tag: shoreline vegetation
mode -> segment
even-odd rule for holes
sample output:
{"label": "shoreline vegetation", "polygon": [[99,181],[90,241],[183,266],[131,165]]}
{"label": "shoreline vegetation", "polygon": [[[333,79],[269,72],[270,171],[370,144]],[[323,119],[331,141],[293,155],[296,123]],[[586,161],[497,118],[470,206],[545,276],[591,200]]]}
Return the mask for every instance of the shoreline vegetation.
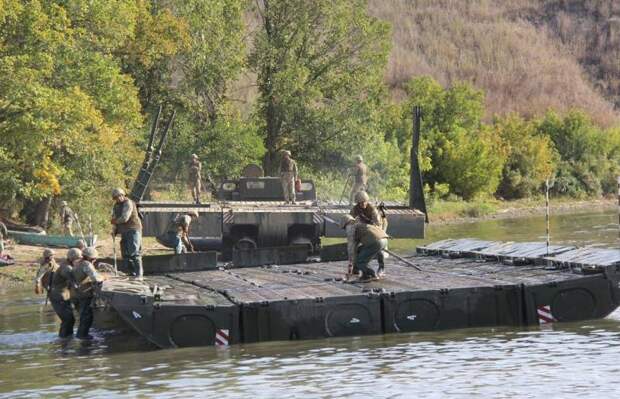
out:
{"label": "shoreline vegetation", "polygon": [[[489,220],[530,217],[544,215],[545,211],[544,198],[531,198],[524,200],[503,201],[494,199],[471,201],[436,201],[429,206],[430,226],[471,223]],[[25,289],[29,288],[36,272],[37,266],[35,266],[43,248],[34,246],[20,245],[11,242],[8,246],[8,252],[17,260],[13,266],[0,267],[0,289],[16,288]],[[595,198],[579,200],[567,198],[556,198],[551,201],[551,214],[562,214],[598,211],[611,211],[617,208],[617,198]],[[112,239],[104,236],[97,244],[98,249],[101,257],[112,257]],[[160,253],[169,250],[158,244],[154,238],[146,238],[144,244],[146,254]],[[64,253],[65,249],[57,249],[57,258]]]}
{"label": "shoreline vegetation", "polygon": [[[116,186],[130,191],[142,163],[149,136],[149,127],[162,105],[162,120],[167,120],[175,109],[176,118],[150,185],[171,187],[164,195],[187,196],[189,155],[196,154],[202,163],[203,177],[210,176],[216,182],[237,178],[247,164],[261,164],[266,176],[277,176],[282,150],[292,151],[303,179],[313,180],[320,198],[339,198],[358,153],[369,168],[370,197],[399,202],[409,197],[412,107],[421,106],[422,114],[419,160],[427,198],[438,208],[438,213],[472,216],[486,215],[503,206],[489,201],[478,202],[478,197],[517,200],[538,196],[548,180],[552,197],[589,198],[614,194],[620,169],[620,116],[609,101],[584,101],[596,91],[590,86],[574,91],[578,79],[564,63],[549,62],[554,55],[535,45],[544,35],[528,18],[497,5],[515,18],[518,25],[504,24],[498,36],[489,35],[489,21],[496,18],[495,11],[485,17],[486,6],[459,5],[455,2],[383,2],[363,0],[280,0],[249,2],[244,0],[130,1],[51,2],[7,0],[0,9],[0,187],[0,214],[54,232],[63,200],[82,217],[90,216],[94,230],[109,229],[110,191]],[[402,44],[424,57],[410,63],[427,67],[393,71],[395,56],[401,57]],[[544,66],[544,82],[526,78],[533,66]],[[537,28],[533,36],[512,33],[516,27]],[[536,54],[514,52],[518,41]],[[245,97],[238,91],[240,83],[253,93]],[[525,107],[514,107],[501,99],[521,102]],[[467,20],[455,25],[451,13]],[[491,71],[489,76],[476,75],[475,71]],[[457,204],[463,199],[472,205]]]}

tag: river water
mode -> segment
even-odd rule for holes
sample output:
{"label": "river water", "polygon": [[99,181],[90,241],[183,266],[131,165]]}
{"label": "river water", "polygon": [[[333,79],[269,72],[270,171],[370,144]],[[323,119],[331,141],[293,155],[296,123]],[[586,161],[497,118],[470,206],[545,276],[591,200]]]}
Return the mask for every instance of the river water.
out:
{"label": "river water", "polygon": [[[50,306],[44,306],[41,299],[23,288],[0,291],[0,397],[82,397],[95,398],[126,397],[291,398],[309,397],[378,398],[446,398],[503,398],[526,397],[564,398],[620,398],[620,310],[601,320],[524,329],[506,328],[471,329],[427,333],[419,333],[303,341],[277,342],[246,345],[170,350],[154,350],[145,340],[129,331],[94,331],[95,340],[87,344],[77,341],[61,342],[56,339],[57,322]],[[544,240],[544,218],[534,217],[526,219],[489,221],[429,228],[427,241],[451,237],[473,237],[498,240]],[[554,242],[588,245],[595,243],[618,247],[617,215],[613,213],[589,213],[554,217],[552,221],[552,238]],[[394,241],[391,248],[410,253],[420,241]]]}

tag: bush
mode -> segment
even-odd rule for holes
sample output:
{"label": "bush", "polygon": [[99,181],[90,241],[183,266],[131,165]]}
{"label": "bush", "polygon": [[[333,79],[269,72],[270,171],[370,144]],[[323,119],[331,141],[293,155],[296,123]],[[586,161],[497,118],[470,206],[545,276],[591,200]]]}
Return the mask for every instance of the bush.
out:
{"label": "bush", "polygon": [[527,197],[538,191],[547,179],[553,176],[556,165],[556,158],[552,142],[549,137],[538,134],[535,128],[535,122],[525,120],[517,115],[513,114],[506,117],[494,120],[493,128],[497,136],[501,137],[505,149],[507,153],[507,158],[502,171],[502,177],[497,194],[506,199],[514,199]]}

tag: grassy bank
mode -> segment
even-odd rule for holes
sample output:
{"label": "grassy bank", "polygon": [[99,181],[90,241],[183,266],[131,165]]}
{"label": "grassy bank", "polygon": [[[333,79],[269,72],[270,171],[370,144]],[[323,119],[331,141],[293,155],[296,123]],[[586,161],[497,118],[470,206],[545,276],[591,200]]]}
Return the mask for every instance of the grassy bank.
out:
{"label": "grassy bank", "polygon": [[[431,224],[454,223],[469,221],[499,218],[522,217],[541,214],[545,213],[545,201],[543,196],[518,200],[504,201],[492,198],[469,201],[450,201],[438,200],[431,203],[428,208]],[[551,213],[562,213],[606,209],[613,210],[617,205],[617,198],[593,198],[581,200],[560,197],[550,199]]]}

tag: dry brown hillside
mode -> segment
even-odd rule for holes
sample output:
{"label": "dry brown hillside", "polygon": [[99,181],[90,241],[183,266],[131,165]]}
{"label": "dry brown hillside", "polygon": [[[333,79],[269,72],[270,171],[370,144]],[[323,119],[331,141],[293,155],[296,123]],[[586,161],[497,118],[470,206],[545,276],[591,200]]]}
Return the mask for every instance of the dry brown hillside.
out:
{"label": "dry brown hillside", "polygon": [[401,96],[403,84],[413,76],[423,74],[432,76],[445,85],[460,80],[469,81],[486,91],[489,116],[515,111],[527,116],[539,114],[551,107],[561,111],[576,107],[586,109],[600,124],[607,125],[618,122],[618,115],[612,104],[620,105],[620,0],[369,0],[370,13],[389,22],[393,25],[393,47],[385,78],[396,96]]}

